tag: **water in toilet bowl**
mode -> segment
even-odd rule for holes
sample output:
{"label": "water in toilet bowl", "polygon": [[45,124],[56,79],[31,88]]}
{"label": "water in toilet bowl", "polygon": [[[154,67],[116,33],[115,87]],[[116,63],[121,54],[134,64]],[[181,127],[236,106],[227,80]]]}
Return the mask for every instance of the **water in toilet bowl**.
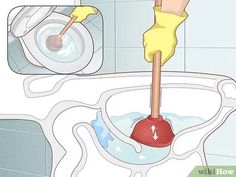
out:
{"label": "water in toilet bowl", "polygon": [[[137,153],[133,147],[125,143],[112,134],[106,126],[103,120],[100,112],[98,112],[96,120],[92,121],[92,125],[96,133],[98,139],[100,143],[106,151],[116,158],[120,160],[128,163],[137,164],[148,164],[152,163],[157,162],[163,159],[169,154],[170,150],[170,146],[162,148],[156,148],[142,145],[142,153]],[[148,116],[145,114],[134,112],[123,115],[110,117],[110,119],[115,126],[123,133],[128,136],[130,136],[135,125],[139,121]],[[179,116],[175,114],[167,113],[161,113],[167,120],[171,121],[173,128],[174,133],[176,134],[182,130],[190,127],[198,125],[204,122],[204,119],[192,116]]]}
{"label": "water in toilet bowl", "polygon": [[40,29],[37,34],[37,40],[38,46],[41,52],[47,57],[57,62],[63,63],[67,63],[72,62],[76,60],[80,57],[83,52],[83,40],[77,32],[72,29],[74,28],[69,29],[64,35],[62,38],[63,42],[63,46],[62,49],[57,52],[54,52],[48,49],[46,45],[46,39],[50,36],[55,34],[59,34],[61,30],[64,26],[63,24],[55,23],[49,23],[51,24],[47,24]]}
{"label": "water in toilet bowl", "polygon": [[92,121],[92,125],[95,129],[97,137],[99,141],[103,148],[108,148],[108,142],[109,140],[113,141],[114,139],[111,135],[110,131],[109,130],[106,126],[102,118],[101,117],[101,112],[97,112],[96,120],[94,120]]}

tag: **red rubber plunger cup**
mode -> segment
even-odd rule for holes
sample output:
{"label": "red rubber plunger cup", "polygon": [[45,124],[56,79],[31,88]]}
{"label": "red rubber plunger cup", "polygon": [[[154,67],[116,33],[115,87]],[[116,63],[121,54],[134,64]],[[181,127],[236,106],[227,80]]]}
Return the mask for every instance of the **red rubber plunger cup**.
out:
{"label": "red rubber plunger cup", "polygon": [[170,123],[165,120],[160,114],[160,95],[161,73],[161,54],[160,52],[154,55],[152,74],[152,90],[151,111],[151,115],[144,119],[138,122],[135,126],[133,131],[131,135],[131,138],[140,143],[148,146],[157,147],[165,147],[171,145],[172,142],[174,138],[174,134],[171,127]]}

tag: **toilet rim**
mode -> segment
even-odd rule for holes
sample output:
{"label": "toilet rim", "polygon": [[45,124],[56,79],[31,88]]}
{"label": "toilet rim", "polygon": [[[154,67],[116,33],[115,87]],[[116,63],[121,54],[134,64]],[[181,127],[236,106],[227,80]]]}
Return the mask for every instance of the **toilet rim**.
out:
{"label": "toilet rim", "polygon": [[[26,35],[21,38],[23,42],[27,49],[35,60],[43,66],[52,71],[56,73],[62,74],[75,73],[82,70],[83,69],[89,64],[92,58],[93,54],[94,47],[93,40],[90,33],[89,32],[86,27],[85,27],[80,23],[75,23],[71,26],[75,31],[83,40],[84,50],[80,57],[74,61],[73,62],[65,63],[61,63],[54,61],[50,59],[41,52],[37,45],[37,42],[35,36],[38,29],[42,26],[48,23],[57,22],[57,23],[66,24],[70,19],[71,18],[67,16],[56,12],[53,12],[52,14],[45,19],[39,24],[34,28]],[[32,43],[32,38],[34,39]]]}

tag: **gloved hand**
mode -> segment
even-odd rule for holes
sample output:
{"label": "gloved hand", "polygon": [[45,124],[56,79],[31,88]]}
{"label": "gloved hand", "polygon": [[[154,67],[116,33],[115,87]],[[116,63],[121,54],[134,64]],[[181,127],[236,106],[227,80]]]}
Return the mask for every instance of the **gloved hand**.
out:
{"label": "gloved hand", "polygon": [[188,14],[185,12],[180,16],[175,15],[170,13],[161,12],[160,7],[154,7],[155,17],[156,21],[154,25],[146,32],[144,34],[143,43],[145,51],[145,58],[148,62],[152,62],[153,60],[153,55],[158,52],[161,52],[162,56],[162,65],[163,65],[173,56],[175,52],[175,48],[177,44],[176,31],[179,25],[187,18]]}
{"label": "gloved hand", "polygon": [[78,23],[84,21],[89,15],[93,14],[97,14],[97,9],[93,7],[89,6],[81,6],[74,8],[73,12],[70,15],[71,18],[76,17],[78,18],[74,21]]}

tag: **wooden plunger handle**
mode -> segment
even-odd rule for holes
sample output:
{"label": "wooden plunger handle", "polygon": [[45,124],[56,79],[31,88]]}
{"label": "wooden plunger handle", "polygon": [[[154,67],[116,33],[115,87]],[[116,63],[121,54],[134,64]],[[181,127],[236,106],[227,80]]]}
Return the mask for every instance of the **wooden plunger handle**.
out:
{"label": "wooden plunger handle", "polygon": [[71,19],[62,30],[59,34],[61,36],[63,36],[68,30],[70,28],[77,18],[76,16],[73,16]]}
{"label": "wooden plunger handle", "polygon": [[154,55],[153,63],[152,74],[152,86],[151,90],[152,94],[151,103],[151,114],[152,118],[159,118],[160,112],[160,98],[161,86],[160,88],[161,82],[161,52],[159,52]]}
{"label": "wooden plunger handle", "polygon": [[[151,97],[151,117],[154,118],[159,118],[160,112],[160,94],[161,90],[160,86],[161,82],[161,52],[159,52],[154,55],[153,63],[152,74],[152,80]],[[162,4],[162,0],[155,0],[155,6],[160,6]]]}

